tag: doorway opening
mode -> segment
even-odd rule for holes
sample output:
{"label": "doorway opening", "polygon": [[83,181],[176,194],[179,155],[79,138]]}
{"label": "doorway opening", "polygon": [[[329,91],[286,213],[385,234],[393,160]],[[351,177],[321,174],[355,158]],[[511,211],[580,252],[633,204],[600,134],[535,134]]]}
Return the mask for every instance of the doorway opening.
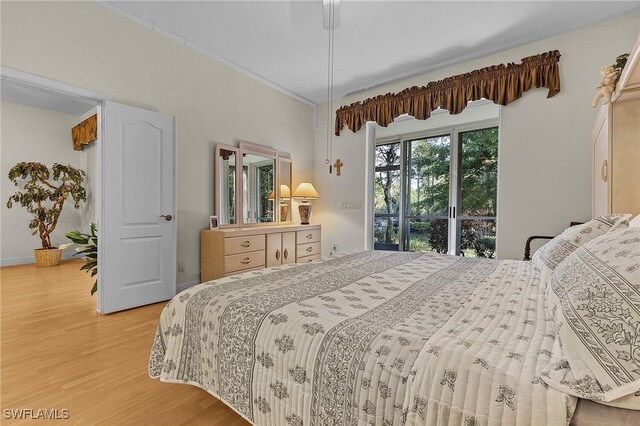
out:
{"label": "doorway opening", "polygon": [[[53,231],[48,237],[52,248],[72,242],[64,235],[72,230],[90,234],[92,222],[98,224],[100,220],[99,174],[100,170],[99,150],[100,138],[101,95],[80,88],[76,94],[73,87],[3,67],[0,97],[2,116],[2,156],[0,188],[3,205],[16,190],[24,192],[22,187],[16,188],[7,177],[9,170],[17,164],[23,162],[43,163],[50,171],[54,163],[80,170],[85,173],[81,184],[86,194],[86,200],[75,209],[72,200],[67,199]],[[34,216],[15,202],[12,209],[3,209],[1,229],[2,239],[0,266],[9,266],[34,263],[34,249],[43,247],[38,234],[33,235],[28,225]],[[97,116],[96,140],[83,146],[81,150],[74,150],[72,139],[72,128],[93,115]],[[63,259],[77,258],[73,246],[63,251]],[[90,293],[92,286],[77,291]]]}
{"label": "doorway opening", "polygon": [[[50,245],[57,246],[67,242],[65,233],[76,230],[90,234],[92,222],[97,225],[97,254],[91,252],[97,259],[97,280],[96,304],[98,313],[109,313],[167,300],[174,296],[176,291],[176,161],[176,128],[175,117],[109,101],[103,95],[42,77],[2,67],[3,111],[2,174],[17,162],[29,162],[69,164],[86,172],[89,179],[83,182],[88,197],[74,226],[57,226]],[[11,213],[17,212],[27,216],[11,218],[4,211],[1,226],[3,264],[32,263],[34,258],[30,255],[38,245],[29,239],[29,213],[15,208]],[[81,152],[72,149],[71,128],[89,114],[96,114],[96,124],[90,133],[97,140]],[[23,257],[4,259],[15,240],[28,244]],[[41,129],[45,123],[56,123],[55,139],[51,129]],[[17,111],[13,120],[6,120],[5,111]],[[22,232],[12,239],[4,237],[15,229]],[[2,197],[8,196],[9,191],[2,180]],[[6,123],[17,123],[10,132]],[[64,208],[62,215],[74,209]]]}

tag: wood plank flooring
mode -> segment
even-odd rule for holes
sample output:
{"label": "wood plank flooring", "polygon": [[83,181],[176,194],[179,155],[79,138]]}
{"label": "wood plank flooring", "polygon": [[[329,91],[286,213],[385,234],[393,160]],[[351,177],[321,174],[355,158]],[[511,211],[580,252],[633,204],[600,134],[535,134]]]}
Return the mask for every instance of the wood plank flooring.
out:
{"label": "wood plank flooring", "polygon": [[[60,266],[43,268],[27,265],[0,268],[1,325],[0,368],[0,417],[2,424],[15,424],[140,425],[185,425],[244,426],[250,424],[207,392],[192,386],[163,383],[149,378],[147,372],[148,356],[163,303],[104,316],[95,312],[95,297],[89,295],[93,281],[80,268],[82,261],[64,261]],[[6,419],[6,409],[67,409],[69,420],[22,420]]]}

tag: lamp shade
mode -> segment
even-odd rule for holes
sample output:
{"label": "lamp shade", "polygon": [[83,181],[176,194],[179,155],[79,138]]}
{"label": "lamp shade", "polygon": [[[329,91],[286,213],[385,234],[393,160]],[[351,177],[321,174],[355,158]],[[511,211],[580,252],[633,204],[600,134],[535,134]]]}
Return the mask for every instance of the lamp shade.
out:
{"label": "lamp shade", "polygon": [[293,197],[295,198],[312,199],[316,199],[320,198],[318,193],[311,183],[300,183],[293,193]]}
{"label": "lamp shade", "polygon": [[[287,184],[286,186],[284,184],[280,186],[280,199],[287,199],[291,198],[291,191]],[[275,195],[273,190],[272,192],[270,192],[268,196],[268,200],[275,200]]]}
{"label": "lamp shade", "polygon": [[280,194],[280,198],[283,199],[287,199],[291,198],[291,191],[288,185],[281,185]]}

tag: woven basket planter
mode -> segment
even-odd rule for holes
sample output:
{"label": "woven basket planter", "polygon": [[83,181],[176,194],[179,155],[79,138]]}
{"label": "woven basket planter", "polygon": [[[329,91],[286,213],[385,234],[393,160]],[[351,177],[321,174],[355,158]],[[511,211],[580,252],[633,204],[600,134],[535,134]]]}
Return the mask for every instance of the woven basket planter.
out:
{"label": "woven basket planter", "polygon": [[55,248],[57,249],[34,249],[34,253],[37,267],[41,267],[56,266],[60,264],[62,250]]}

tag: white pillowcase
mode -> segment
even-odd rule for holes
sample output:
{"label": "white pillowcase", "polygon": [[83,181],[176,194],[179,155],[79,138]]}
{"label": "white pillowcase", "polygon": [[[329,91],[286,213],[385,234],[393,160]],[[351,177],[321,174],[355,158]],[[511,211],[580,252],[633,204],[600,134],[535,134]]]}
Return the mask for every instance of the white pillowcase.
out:
{"label": "white pillowcase", "polygon": [[549,282],[550,289],[547,304],[555,323],[558,339],[553,363],[542,371],[542,377],[549,385],[563,392],[610,405],[640,410],[640,227],[619,227],[586,243],[560,263]]}
{"label": "white pillowcase", "polygon": [[584,224],[574,226],[568,228],[559,235],[548,242],[535,252],[532,259],[533,266],[540,270],[540,274],[542,286],[546,287],[549,279],[556,267],[568,256],[581,246],[590,241],[620,226],[628,226],[628,221],[631,216],[630,214],[615,214],[596,218]]}

